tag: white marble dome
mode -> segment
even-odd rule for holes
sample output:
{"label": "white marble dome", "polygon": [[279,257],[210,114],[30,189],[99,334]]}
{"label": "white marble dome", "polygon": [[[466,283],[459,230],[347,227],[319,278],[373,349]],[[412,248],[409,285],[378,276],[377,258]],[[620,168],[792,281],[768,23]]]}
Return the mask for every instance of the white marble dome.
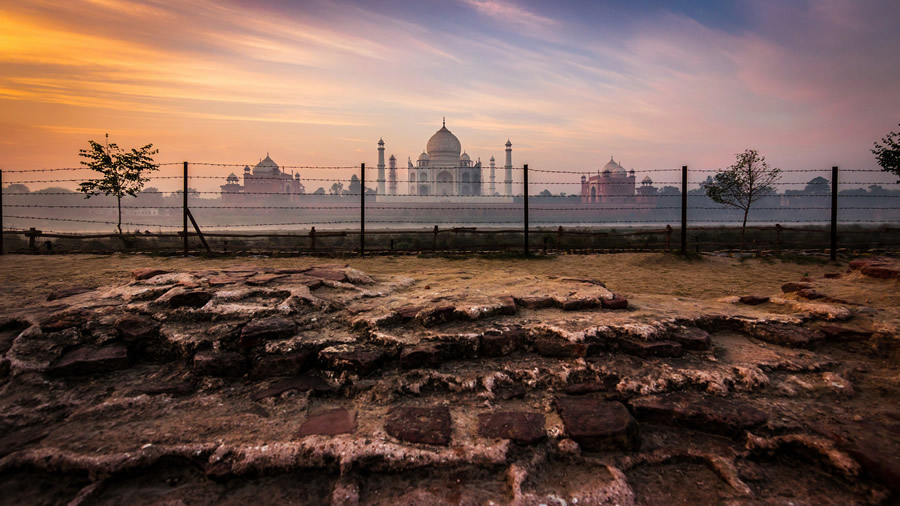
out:
{"label": "white marble dome", "polygon": [[278,166],[268,155],[256,165],[254,167],[252,171],[254,175],[269,175],[273,173],[279,173],[279,168]]}
{"label": "white marble dome", "polygon": [[461,150],[461,144],[457,137],[448,130],[445,125],[441,127],[427,142],[426,150],[433,161],[450,166],[456,166],[460,158]]}
{"label": "white marble dome", "polygon": [[603,167],[603,172],[609,172],[617,176],[626,176],[626,170],[618,163],[611,157],[609,162]]}

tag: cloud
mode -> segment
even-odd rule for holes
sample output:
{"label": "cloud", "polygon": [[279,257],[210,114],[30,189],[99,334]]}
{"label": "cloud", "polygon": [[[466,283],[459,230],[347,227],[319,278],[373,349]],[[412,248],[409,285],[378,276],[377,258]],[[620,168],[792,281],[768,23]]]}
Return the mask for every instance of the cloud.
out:
{"label": "cloud", "polygon": [[473,8],[481,14],[492,18],[498,21],[515,25],[525,29],[542,31],[548,28],[558,26],[559,22],[553,19],[535,13],[520,6],[513,3],[501,0],[462,0],[463,3]]}

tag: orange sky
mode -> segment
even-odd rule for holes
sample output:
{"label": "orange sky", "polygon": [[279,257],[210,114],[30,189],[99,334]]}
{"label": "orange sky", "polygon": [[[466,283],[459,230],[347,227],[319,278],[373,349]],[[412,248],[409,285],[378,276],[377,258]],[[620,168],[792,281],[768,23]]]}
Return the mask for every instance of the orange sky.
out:
{"label": "orange sky", "polygon": [[[416,157],[443,117],[471,156],[502,159],[505,139],[513,140],[515,164],[529,163],[533,167],[596,170],[612,155],[635,170],[681,166],[716,168],[729,164],[736,152],[753,146],[782,168],[876,167],[868,148],[900,122],[899,72],[892,62],[899,38],[890,21],[898,11],[896,2],[813,1],[788,3],[775,1],[737,2],[740,19],[723,10],[716,19],[702,19],[684,9],[608,10],[595,3],[596,19],[583,16],[580,3],[533,4],[494,0],[410,3],[183,1],[93,0],[0,2],[0,168],[12,169],[74,166],[78,150],[107,133],[123,147],[155,143],[160,161],[256,162],[268,152],[281,165],[374,165],[379,136],[400,161]],[[195,174],[221,174],[222,168],[197,168]],[[201,189],[219,184],[211,181],[197,184]],[[325,177],[308,170],[301,177]]]}

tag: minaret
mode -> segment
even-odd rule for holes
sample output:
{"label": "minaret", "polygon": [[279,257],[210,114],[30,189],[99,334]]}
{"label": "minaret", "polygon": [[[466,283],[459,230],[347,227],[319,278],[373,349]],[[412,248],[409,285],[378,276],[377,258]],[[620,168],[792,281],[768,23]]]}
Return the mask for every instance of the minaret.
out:
{"label": "minaret", "polygon": [[505,152],[506,152],[505,175],[505,192],[507,196],[512,196],[512,151],[511,147],[512,145],[509,139],[505,145],[506,147]]}
{"label": "minaret", "polygon": [[397,174],[396,159],[394,155],[392,154],[389,159],[389,173],[388,177],[389,183],[389,195],[397,195]]}
{"label": "minaret", "polygon": [[493,155],[490,159],[490,178],[489,195],[493,196],[496,192],[495,185],[495,159]]}
{"label": "minaret", "polygon": [[377,195],[385,195],[385,175],[384,146],[384,142],[381,138],[378,142],[378,154],[377,177]]}

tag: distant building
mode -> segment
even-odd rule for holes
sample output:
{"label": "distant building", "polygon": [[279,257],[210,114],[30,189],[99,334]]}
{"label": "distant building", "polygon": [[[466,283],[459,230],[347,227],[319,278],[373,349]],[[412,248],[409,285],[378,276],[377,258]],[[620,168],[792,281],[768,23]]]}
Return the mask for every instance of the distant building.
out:
{"label": "distant building", "polygon": [[[420,197],[427,196],[440,197],[440,200],[458,200],[470,197],[478,197],[484,195],[484,177],[481,159],[474,160],[467,152],[463,151],[459,140],[446,126],[445,121],[442,126],[427,142],[425,150],[420,154],[415,162],[408,158],[407,176],[407,195]],[[512,197],[512,144],[508,139],[506,145],[506,156],[504,197]],[[379,157],[378,170],[378,194],[383,196],[385,186],[384,141],[379,139],[378,146]],[[388,197],[397,196],[396,173],[396,158],[391,154],[388,168],[387,181]],[[490,167],[490,178],[489,195],[495,195],[496,164],[492,155]]]}
{"label": "distant building", "polygon": [[643,203],[650,204],[655,203],[655,197],[658,191],[652,185],[652,180],[648,177],[643,179],[640,189],[636,187],[635,169],[628,171],[611,157],[602,170],[595,175],[585,175],[581,177],[581,203],[609,204],[614,203],[626,204]]}
{"label": "distant building", "polygon": [[245,166],[243,170],[243,185],[236,174],[232,173],[226,178],[226,184],[220,186],[223,200],[234,202],[242,202],[279,195],[292,198],[305,193],[305,187],[300,181],[300,174],[290,174],[283,172],[275,162],[268,155],[252,168]]}

